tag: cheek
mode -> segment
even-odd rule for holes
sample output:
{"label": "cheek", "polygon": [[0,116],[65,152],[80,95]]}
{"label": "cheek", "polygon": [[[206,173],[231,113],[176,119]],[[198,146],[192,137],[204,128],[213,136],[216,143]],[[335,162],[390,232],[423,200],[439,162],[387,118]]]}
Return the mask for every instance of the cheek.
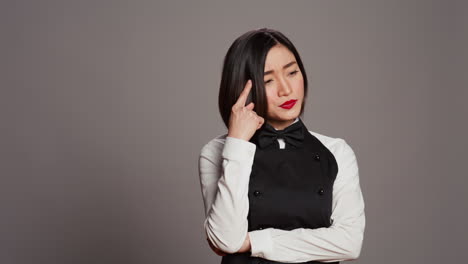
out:
{"label": "cheek", "polygon": [[274,103],[276,99],[275,95],[272,91],[267,89],[266,91],[266,95],[268,104],[270,104]]}
{"label": "cheek", "polygon": [[294,83],[294,87],[296,91],[296,93],[301,94],[303,94],[304,90],[304,83],[302,78],[298,78]]}
{"label": "cheek", "polygon": [[271,110],[272,112],[274,108],[275,110],[275,106],[277,103],[277,97],[274,92],[266,90],[267,108],[267,112],[271,114]]}

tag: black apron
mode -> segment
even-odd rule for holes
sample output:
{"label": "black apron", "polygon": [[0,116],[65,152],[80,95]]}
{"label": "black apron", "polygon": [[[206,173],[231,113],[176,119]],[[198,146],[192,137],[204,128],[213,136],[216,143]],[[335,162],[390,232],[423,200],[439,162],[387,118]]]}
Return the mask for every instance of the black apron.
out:
{"label": "black apron", "polygon": [[[278,143],[269,145],[263,149],[259,147],[257,138],[259,130],[257,130],[250,142],[257,144],[252,170],[250,177],[248,197],[249,201],[248,226],[248,231],[272,228],[287,230],[292,230],[298,228],[312,228],[329,227],[332,223],[331,217],[333,184],[338,171],[337,163],[332,153],[314,136],[308,130],[299,118],[304,134],[304,140],[301,146],[295,147],[286,143],[285,149],[280,149]],[[249,252],[229,254],[222,257],[221,264],[246,264],[269,263],[283,263],[256,257],[251,257]],[[324,263],[317,261],[310,261],[303,264]]]}

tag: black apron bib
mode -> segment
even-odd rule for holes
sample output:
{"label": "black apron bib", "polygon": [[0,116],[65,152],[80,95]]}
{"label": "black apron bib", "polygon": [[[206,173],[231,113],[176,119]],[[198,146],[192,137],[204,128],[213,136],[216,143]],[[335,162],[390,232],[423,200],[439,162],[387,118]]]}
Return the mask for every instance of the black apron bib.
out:
{"label": "black apron bib", "polygon": [[[298,228],[308,228],[312,229],[331,226],[332,194],[334,181],[338,171],[337,163],[332,153],[314,136],[308,130],[299,118],[304,134],[304,140],[302,145],[296,148],[286,143],[285,149],[279,149],[278,143],[272,144],[262,149],[258,145],[257,136],[258,130],[250,141],[257,145],[250,178],[248,198],[249,200],[248,231],[272,228],[287,230],[292,230]],[[250,252],[229,254],[222,257],[222,264],[246,264],[269,263],[282,263],[256,257],[251,257]],[[324,263],[317,261],[310,261],[303,264]]]}

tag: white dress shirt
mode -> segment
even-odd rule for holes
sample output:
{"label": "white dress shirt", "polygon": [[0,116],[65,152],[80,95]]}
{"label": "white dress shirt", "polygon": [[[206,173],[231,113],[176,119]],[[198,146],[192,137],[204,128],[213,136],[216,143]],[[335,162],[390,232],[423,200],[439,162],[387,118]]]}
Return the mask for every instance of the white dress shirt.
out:
{"label": "white dress shirt", "polygon": [[[365,226],[364,202],[360,187],[358,165],[354,152],[344,139],[329,137],[309,130],[309,132],[322,142],[333,154],[338,164],[338,173],[333,186],[332,217],[332,225],[327,228],[299,228],[292,230],[285,230],[270,228],[248,232],[248,224],[247,217],[249,210],[248,190],[251,171],[257,145],[248,141],[223,135],[219,135],[203,146],[199,158],[199,176],[205,211],[204,229],[207,236],[214,246],[228,253],[235,253],[240,249],[248,234],[251,242],[251,256],[263,258],[274,261],[293,263],[310,261],[314,260],[324,262],[351,260],[358,258],[362,245]],[[286,147],[283,139],[278,139],[281,148]]]}

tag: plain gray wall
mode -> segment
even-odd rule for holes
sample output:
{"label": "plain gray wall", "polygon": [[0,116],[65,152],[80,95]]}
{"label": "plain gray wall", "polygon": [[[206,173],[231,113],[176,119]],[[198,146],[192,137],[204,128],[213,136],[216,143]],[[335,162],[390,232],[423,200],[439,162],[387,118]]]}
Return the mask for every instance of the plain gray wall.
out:
{"label": "plain gray wall", "polygon": [[468,18],[467,5],[460,1],[273,1],[16,1],[0,3],[1,54],[0,259],[1,264],[44,263],[220,263],[221,258],[208,247],[202,228],[204,216],[198,173],[198,156],[202,146],[216,136],[227,132],[216,108],[222,61],[229,46],[240,34],[255,28],[268,27],[280,30],[292,40],[302,56],[310,82],[304,121],[309,129],[329,136],[345,138],[357,155],[366,210],[367,223],[361,257],[354,263],[460,263],[466,259],[467,233],[467,139],[467,32]]}

